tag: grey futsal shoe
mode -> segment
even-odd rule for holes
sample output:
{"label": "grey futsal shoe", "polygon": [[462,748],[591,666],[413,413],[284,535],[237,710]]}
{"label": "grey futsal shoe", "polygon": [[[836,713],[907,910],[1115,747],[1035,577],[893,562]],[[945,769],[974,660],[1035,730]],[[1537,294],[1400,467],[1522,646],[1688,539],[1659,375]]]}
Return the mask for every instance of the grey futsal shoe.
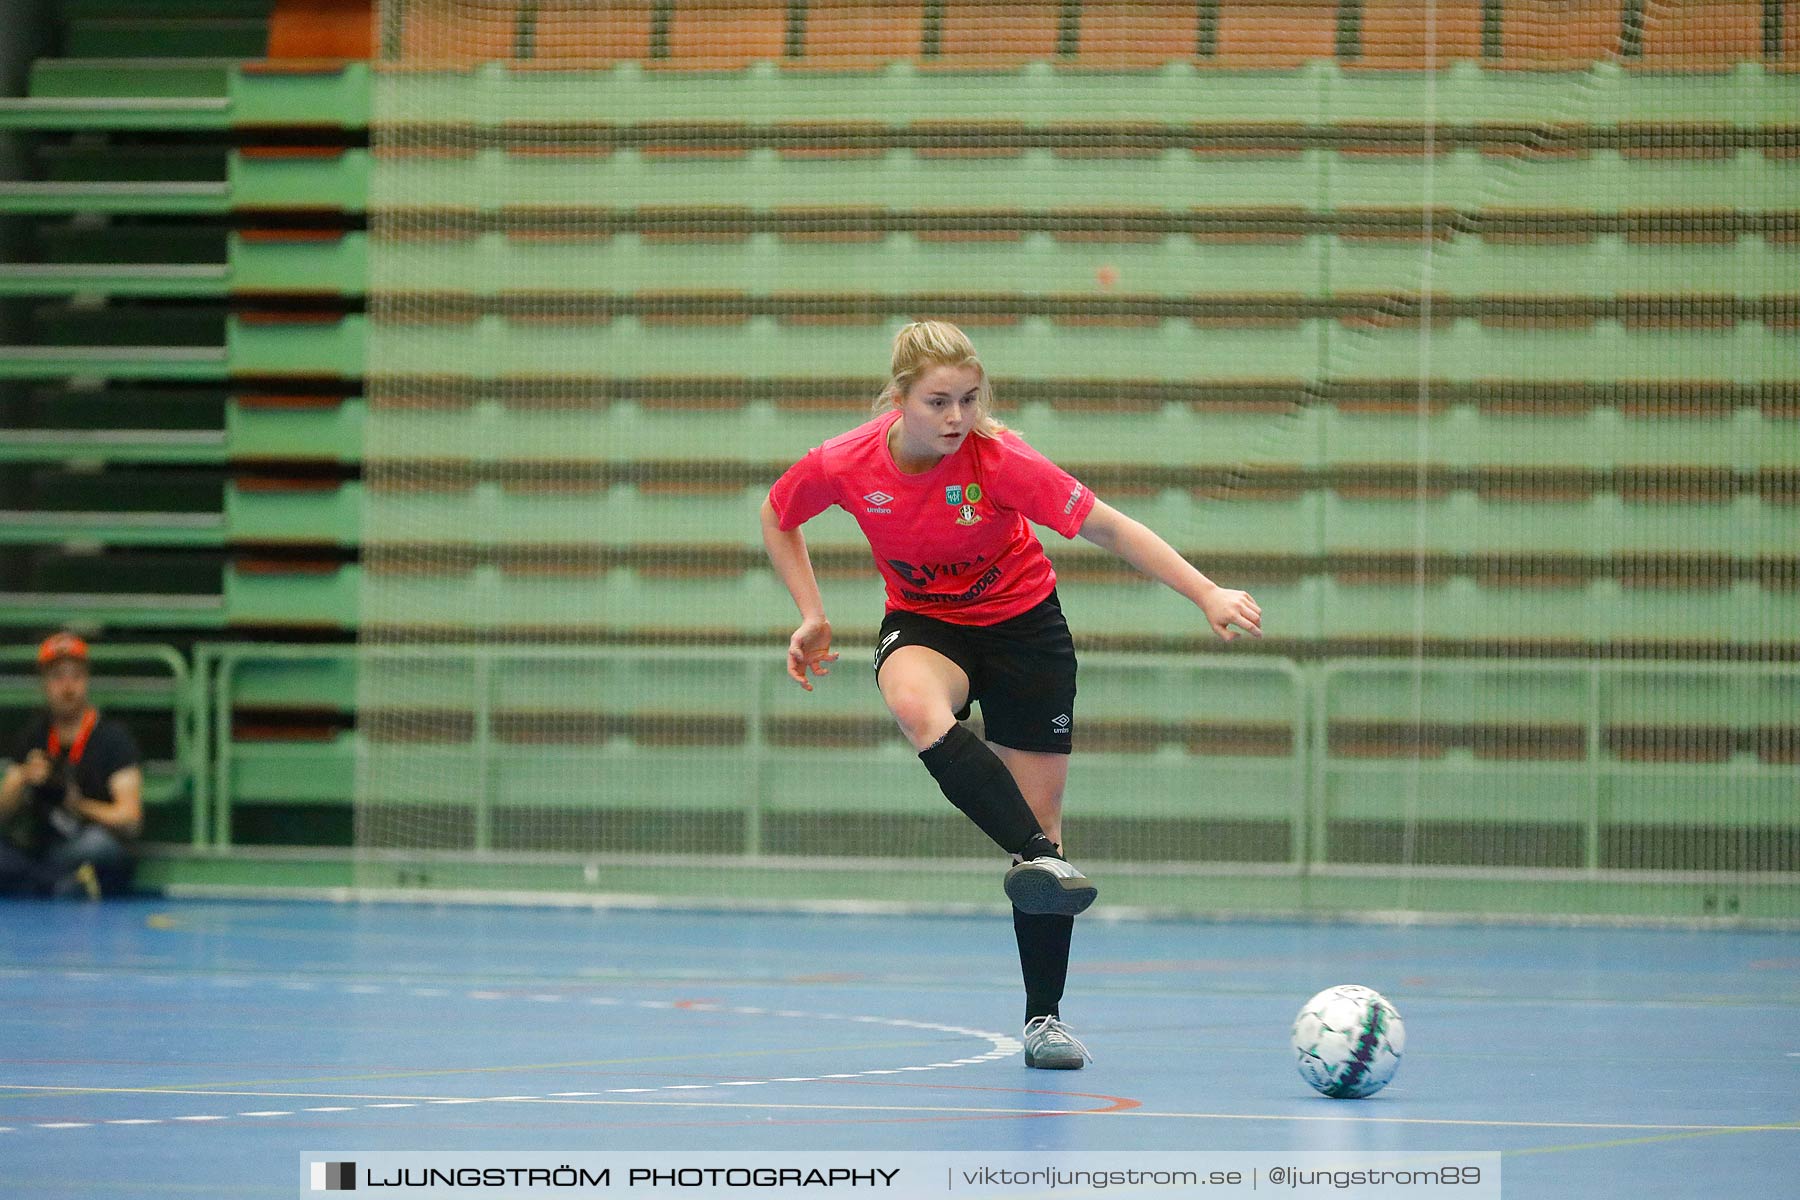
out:
{"label": "grey futsal shoe", "polygon": [[1024,1030],[1025,1063],[1027,1067],[1043,1069],[1079,1069],[1094,1058],[1084,1045],[1072,1035],[1057,1016],[1040,1016],[1027,1021]]}
{"label": "grey futsal shoe", "polygon": [[1019,862],[1009,870],[1004,881],[1005,892],[1019,910],[1029,914],[1056,914],[1073,916],[1086,910],[1095,900],[1098,890],[1084,875],[1066,861],[1049,855]]}

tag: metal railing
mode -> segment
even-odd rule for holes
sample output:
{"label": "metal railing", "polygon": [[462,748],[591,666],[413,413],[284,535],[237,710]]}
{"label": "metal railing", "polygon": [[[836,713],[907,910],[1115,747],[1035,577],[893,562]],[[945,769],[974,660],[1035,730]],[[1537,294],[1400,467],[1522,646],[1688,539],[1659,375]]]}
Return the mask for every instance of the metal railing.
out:
{"label": "metal railing", "polygon": [[[1308,825],[1311,832],[1310,861],[1328,862],[1329,776],[1335,767],[1329,744],[1334,687],[1378,677],[1416,676],[1422,689],[1424,676],[1466,678],[1472,685],[1485,676],[1535,676],[1541,681],[1560,679],[1580,685],[1585,697],[1582,720],[1583,758],[1556,764],[1564,772],[1582,771],[1586,786],[1586,803],[1583,815],[1583,868],[1591,874],[1601,871],[1602,831],[1606,827],[1605,784],[1609,770],[1604,737],[1607,721],[1604,709],[1607,681],[1632,678],[1661,679],[1671,684],[1698,678],[1787,680],[1800,687],[1800,668],[1787,664],[1749,663],[1654,663],[1587,660],[1512,660],[1495,658],[1421,661],[1394,659],[1358,658],[1322,661],[1315,669],[1312,692],[1311,782]],[[1800,828],[1800,769],[1786,765],[1767,765],[1736,772],[1788,785],[1794,795],[1789,817]],[[1421,710],[1421,720],[1431,716]]]}
{"label": "metal railing", "polygon": [[[494,735],[495,681],[501,666],[534,663],[688,663],[721,668],[721,689],[736,677],[745,732],[739,750],[744,760],[738,804],[745,817],[746,853],[756,853],[761,846],[766,772],[770,756],[768,684],[785,680],[785,658],[778,650],[749,647],[650,647],[452,646],[359,648],[351,646],[213,645],[196,647],[197,672],[207,690],[210,728],[209,768],[196,790],[211,814],[212,845],[228,847],[235,799],[231,780],[237,753],[230,734],[238,670],[248,663],[355,661],[363,668],[424,662],[468,664],[473,719],[468,746],[475,753],[471,784],[473,850],[483,851],[491,847],[497,753]],[[1291,781],[1293,848],[1296,861],[1302,847],[1307,771],[1307,693],[1299,666],[1285,658],[1226,659],[1195,658],[1180,662],[1148,654],[1092,653],[1082,656],[1085,670],[1149,669],[1207,675],[1261,676],[1284,683],[1291,691],[1290,736],[1286,768]],[[846,767],[854,767],[857,754],[846,751]]]}
{"label": "metal railing", "polygon": [[[1678,663],[1487,659],[1453,660],[1340,659],[1302,667],[1285,658],[1200,656],[1178,661],[1162,655],[1092,653],[1082,658],[1086,672],[1153,670],[1162,688],[1223,677],[1274,682],[1280,690],[1260,711],[1288,724],[1289,749],[1269,766],[1284,777],[1290,842],[1287,866],[1302,872],[1331,868],[1332,781],[1341,774],[1377,769],[1353,753],[1333,752],[1332,733],[1342,699],[1384,681],[1457,681],[1472,690],[1489,681],[1526,679],[1564,697],[1560,723],[1571,727],[1562,755],[1542,763],[1509,759],[1493,768],[1580,778],[1580,865],[1572,870],[1597,878],[1609,874],[1600,849],[1609,821],[1607,783],[1628,777],[1691,781],[1695,797],[1705,799],[1709,780],[1751,781],[1775,802],[1769,809],[1776,825],[1800,839],[1800,772],[1779,753],[1756,758],[1739,750],[1729,762],[1619,760],[1606,739],[1618,719],[1607,708],[1618,696],[1679,695],[1700,679],[1774,684],[1775,705],[1789,686],[1800,695],[1800,669],[1790,664]],[[168,645],[95,645],[96,699],[120,686],[168,703],[174,724],[173,778],[165,800],[191,794],[190,837],[194,847],[230,848],[241,747],[231,731],[245,667],[316,663],[379,669],[410,663],[466,664],[469,684],[460,693],[472,719],[459,749],[473,765],[467,790],[475,849],[492,847],[498,777],[511,750],[496,734],[497,686],[509,669],[537,663],[701,665],[717,669],[718,687],[742,722],[742,739],[728,747],[741,763],[719,805],[743,813],[745,852],[754,854],[762,844],[774,758],[785,751],[771,736],[771,724],[792,714],[771,710],[770,699],[784,683],[780,648],[473,646],[387,647],[200,642],[191,666]],[[845,768],[895,761],[884,749],[842,750]],[[159,666],[167,677],[106,676],[107,664]],[[316,697],[309,708],[329,701],[350,710],[369,698],[367,683],[355,693]],[[36,683],[21,672],[11,679],[21,704],[36,701]],[[30,648],[0,649],[0,662],[30,662]],[[1388,755],[1396,781],[1403,783],[1409,754]],[[1428,723],[1444,714],[1427,711],[1421,698],[1417,719]],[[1431,816],[1401,805],[1401,819]],[[1786,875],[1795,869],[1782,858],[1775,870]]]}

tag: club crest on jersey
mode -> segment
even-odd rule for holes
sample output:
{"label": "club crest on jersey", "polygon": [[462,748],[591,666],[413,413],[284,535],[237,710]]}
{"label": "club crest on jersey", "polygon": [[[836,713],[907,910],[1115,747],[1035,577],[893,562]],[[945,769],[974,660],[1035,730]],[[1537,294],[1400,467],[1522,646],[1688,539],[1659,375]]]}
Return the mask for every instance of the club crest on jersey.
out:
{"label": "club crest on jersey", "polygon": [[951,506],[957,506],[963,503],[963,488],[959,485],[950,485],[945,487],[945,502]]}
{"label": "club crest on jersey", "polygon": [[961,507],[956,523],[961,526],[970,526],[979,522],[982,518],[976,512],[972,504],[964,503]]}

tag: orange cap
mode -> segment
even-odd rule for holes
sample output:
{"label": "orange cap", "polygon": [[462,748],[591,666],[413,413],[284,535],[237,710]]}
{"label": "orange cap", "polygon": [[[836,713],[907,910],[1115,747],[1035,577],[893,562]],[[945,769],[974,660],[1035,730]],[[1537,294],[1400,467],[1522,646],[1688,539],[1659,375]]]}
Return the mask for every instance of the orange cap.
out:
{"label": "orange cap", "polygon": [[62,632],[51,635],[43,640],[38,649],[37,660],[40,667],[46,667],[60,659],[72,658],[85,662],[88,658],[88,645],[82,638],[70,633]]}

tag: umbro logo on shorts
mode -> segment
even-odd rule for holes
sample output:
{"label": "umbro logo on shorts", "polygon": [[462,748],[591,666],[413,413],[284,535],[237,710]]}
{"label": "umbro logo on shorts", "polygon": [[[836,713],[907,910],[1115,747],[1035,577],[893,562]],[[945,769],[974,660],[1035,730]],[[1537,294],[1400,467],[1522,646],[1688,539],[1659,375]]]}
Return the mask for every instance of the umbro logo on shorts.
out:
{"label": "umbro logo on shorts", "polygon": [[1065,734],[1069,732],[1071,724],[1071,717],[1067,714],[1060,714],[1053,718],[1052,723],[1057,733],[1061,734]]}

